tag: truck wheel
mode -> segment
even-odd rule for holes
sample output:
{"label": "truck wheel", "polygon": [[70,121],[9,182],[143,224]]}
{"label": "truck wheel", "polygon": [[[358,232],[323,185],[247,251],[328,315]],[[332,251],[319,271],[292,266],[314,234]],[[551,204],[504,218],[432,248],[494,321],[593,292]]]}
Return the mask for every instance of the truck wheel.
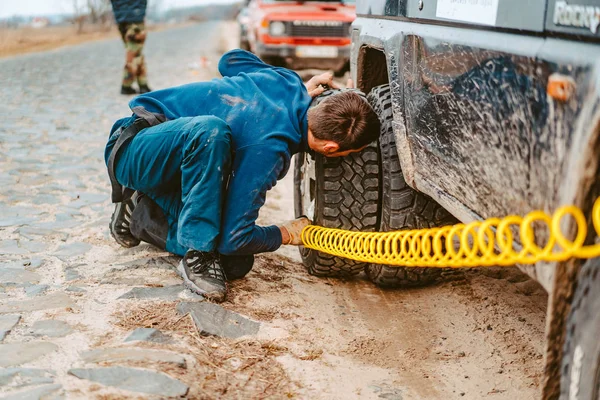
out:
{"label": "truck wheel", "polygon": [[[456,222],[455,218],[429,197],[411,188],[404,180],[398,155],[392,125],[392,110],[391,93],[389,85],[382,85],[372,89],[368,97],[369,101],[381,120],[380,148],[382,193],[381,198],[382,205],[380,230],[384,231],[426,228],[451,224]],[[434,281],[440,274],[441,268],[393,267],[377,264],[373,264],[366,267],[365,271],[372,282],[382,287],[406,287],[423,285]]]}
{"label": "truck wheel", "polygon": [[[295,192],[294,196],[296,217],[306,215],[314,224],[326,227],[359,231],[376,231],[378,224],[379,181],[379,163],[376,143],[369,146],[359,153],[354,153],[346,157],[328,158],[317,154],[314,158],[308,153],[300,153],[296,155],[294,175]],[[349,277],[359,273],[364,269],[365,264],[300,247],[301,257],[310,274],[318,276],[339,277]]]}
{"label": "truck wheel", "polygon": [[600,341],[598,337],[600,330],[600,274],[600,259],[596,258],[587,261],[579,271],[578,281],[566,326],[566,332],[561,369],[561,400],[569,400],[574,399],[583,400],[600,399]]}

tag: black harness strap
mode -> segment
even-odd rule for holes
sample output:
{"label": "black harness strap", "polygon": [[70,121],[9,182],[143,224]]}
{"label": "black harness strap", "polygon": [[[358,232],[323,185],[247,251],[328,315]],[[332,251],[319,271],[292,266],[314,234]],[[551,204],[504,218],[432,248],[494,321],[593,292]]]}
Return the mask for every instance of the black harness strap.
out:
{"label": "black harness strap", "polygon": [[123,198],[123,187],[117,180],[115,176],[114,169],[115,159],[118,152],[122,146],[124,144],[135,136],[140,131],[150,126],[150,123],[143,119],[137,118],[133,124],[121,131],[120,135],[113,148],[108,160],[108,172],[112,188],[112,193],[111,197],[113,203],[121,202]]}

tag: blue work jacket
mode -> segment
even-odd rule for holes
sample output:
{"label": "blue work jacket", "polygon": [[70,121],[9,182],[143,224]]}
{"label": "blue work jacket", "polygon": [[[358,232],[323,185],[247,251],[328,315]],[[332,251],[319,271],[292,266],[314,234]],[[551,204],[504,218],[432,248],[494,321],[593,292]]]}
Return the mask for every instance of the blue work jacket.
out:
{"label": "blue work jacket", "polygon": [[288,172],[292,155],[307,148],[307,111],[312,100],[301,78],[293,71],[283,68],[270,66],[251,53],[241,50],[233,50],[223,55],[217,67],[223,78],[155,91],[135,97],[129,104],[135,116],[148,120],[152,125],[177,118],[210,115],[220,118],[230,126],[232,138],[233,163],[223,216],[221,234],[229,239],[222,240],[218,250],[224,254],[253,254],[275,250],[281,246],[281,233],[277,226],[260,227],[254,224],[266,198],[266,193]]}

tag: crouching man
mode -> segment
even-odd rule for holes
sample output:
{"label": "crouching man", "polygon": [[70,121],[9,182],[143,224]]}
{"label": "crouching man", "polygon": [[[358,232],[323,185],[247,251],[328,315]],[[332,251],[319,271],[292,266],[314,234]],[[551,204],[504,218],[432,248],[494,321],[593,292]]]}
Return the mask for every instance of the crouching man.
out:
{"label": "crouching man", "polygon": [[254,254],[274,251],[284,244],[301,245],[300,232],[311,221],[302,218],[275,226],[257,226],[255,222],[267,192],[288,172],[291,156],[300,151],[314,151],[329,157],[343,156],[362,149],[379,136],[379,119],[365,99],[355,91],[342,91],[325,99],[317,106],[311,108],[312,98],[324,92],[323,85],[334,86],[330,74],[317,75],[305,85],[297,74],[287,69],[268,65],[252,54],[240,49],[224,54],[219,63],[219,71],[223,78],[156,91],[135,97],[129,104],[134,115],[117,121],[112,128],[105,152],[105,157],[113,189],[112,199],[116,206],[110,223],[111,235],[124,247],[134,247],[142,240],[184,257],[177,268],[189,289],[215,301],[224,301],[227,290],[226,281],[243,277],[253,266]]}

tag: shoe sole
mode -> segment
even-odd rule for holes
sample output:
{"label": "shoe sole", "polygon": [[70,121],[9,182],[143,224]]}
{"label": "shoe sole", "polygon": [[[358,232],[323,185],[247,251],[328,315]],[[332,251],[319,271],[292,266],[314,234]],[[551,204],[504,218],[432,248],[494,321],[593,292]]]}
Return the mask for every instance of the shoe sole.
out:
{"label": "shoe sole", "polygon": [[183,260],[178,265],[176,271],[178,275],[182,278],[184,282],[184,286],[192,292],[202,296],[206,299],[217,302],[223,302],[227,296],[216,296],[209,293],[201,289],[190,280],[185,273],[183,266]]}
{"label": "shoe sole", "polygon": [[114,240],[120,245],[125,248],[131,248],[136,246],[140,244],[139,241],[135,244],[124,241],[117,235],[115,234],[116,228],[117,216],[120,212],[122,206],[123,208],[123,203],[119,203],[116,207],[111,217],[111,220],[109,226],[110,233]]}

